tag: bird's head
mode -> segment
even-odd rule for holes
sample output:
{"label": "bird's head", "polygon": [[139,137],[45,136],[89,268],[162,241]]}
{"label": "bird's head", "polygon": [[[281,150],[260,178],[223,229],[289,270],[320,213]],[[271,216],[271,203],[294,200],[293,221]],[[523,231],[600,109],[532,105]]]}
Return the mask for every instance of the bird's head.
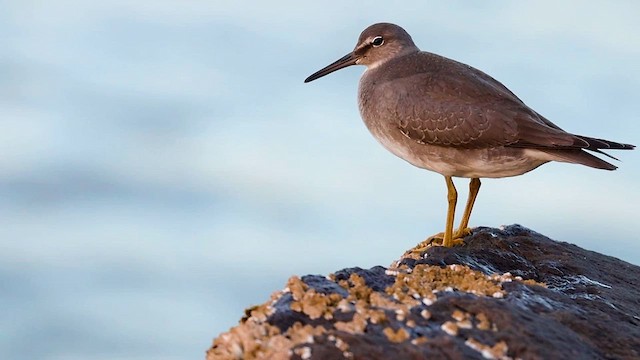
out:
{"label": "bird's head", "polygon": [[366,28],[360,35],[357,43],[353,51],[331,64],[311,75],[305,81],[305,83],[312,81],[338,70],[353,65],[365,65],[369,69],[374,68],[387,61],[393,58],[414,52],[419,51],[409,34],[402,27],[389,23],[377,23]]}

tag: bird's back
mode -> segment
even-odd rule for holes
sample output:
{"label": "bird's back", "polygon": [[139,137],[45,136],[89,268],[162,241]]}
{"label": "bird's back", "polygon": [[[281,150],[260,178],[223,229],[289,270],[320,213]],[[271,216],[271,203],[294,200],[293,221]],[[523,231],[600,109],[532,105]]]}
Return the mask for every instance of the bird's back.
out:
{"label": "bird's back", "polygon": [[[472,170],[476,166],[483,166],[498,158],[511,156],[517,159],[515,166],[521,169],[495,173],[493,177],[518,175],[551,160],[573,162],[604,169],[614,169],[614,166],[581,150],[586,149],[629,148],[622,144],[573,135],[566,132],[524,104],[518,97],[502,84],[484,72],[462,63],[429,52],[415,52],[406,55],[395,57],[365,72],[361,79],[359,89],[359,106],[362,117],[370,131],[389,150],[415,165],[443,173],[439,166],[433,165],[434,160],[423,160],[435,152],[442,158],[437,162],[448,162],[459,168],[471,168],[451,175],[478,174],[491,175],[479,170]],[[470,156],[482,159],[471,164],[462,158]],[[529,157],[527,164],[522,164],[518,157]]]}

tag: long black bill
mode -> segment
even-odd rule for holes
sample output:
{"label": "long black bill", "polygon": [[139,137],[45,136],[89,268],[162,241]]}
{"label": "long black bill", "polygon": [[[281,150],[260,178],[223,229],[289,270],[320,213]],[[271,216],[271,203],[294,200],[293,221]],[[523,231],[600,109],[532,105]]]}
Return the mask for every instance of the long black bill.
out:
{"label": "long black bill", "polygon": [[353,53],[350,53],[331,64],[316,72],[304,80],[305,83],[307,83],[329,74],[340,69],[356,64],[357,58]]}

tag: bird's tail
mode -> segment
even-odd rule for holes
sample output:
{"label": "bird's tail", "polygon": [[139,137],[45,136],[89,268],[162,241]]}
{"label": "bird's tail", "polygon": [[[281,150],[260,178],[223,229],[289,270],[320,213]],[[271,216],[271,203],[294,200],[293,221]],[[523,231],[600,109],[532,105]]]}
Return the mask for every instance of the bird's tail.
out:
{"label": "bird's tail", "polygon": [[[588,142],[589,146],[586,149],[606,156],[617,161],[620,161],[617,158],[601,150],[633,150],[635,147],[635,145],[620,143],[598,138],[594,138],[583,136],[577,136],[581,139]],[[613,170],[618,168],[592,155],[587,153],[586,155],[589,155],[593,158],[599,160],[599,163],[604,163],[610,166],[604,169]],[[594,167],[599,168],[603,167],[588,165]]]}
{"label": "bird's tail", "polygon": [[[599,169],[610,170],[614,170],[618,167],[593,155],[581,149],[560,150],[550,149],[535,149],[547,155],[544,157],[554,161],[580,164]],[[613,157],[597,149],[593,149],[596,151],[613,158]]]}
{"label": "bird's tail", "polygon": [[[606,156],[615,160],[619,160],[601,150],[631,150],[635,148],[635,145],[620,143],[602,139],[572,134],[566,134],[573,137],[573,144],[565,146],[535,147],[545,159],[549,160],[581,164],[595,168],[609,170],[616,170],[616,166],[593,155],[585,150],[592,151]],[[539,114],[536,113],[548,127],[564,132],[561,128]]]}
{"label": "bird's tail", "polygon": [[605,150],[609,149],[614,150],[631,150],[635,148],[635,145],[620,143],[607,140],[576,135],[575,136],[588,143],[588,147],[584,147],[588,150],[594,150],[592,151],[601,150]]}

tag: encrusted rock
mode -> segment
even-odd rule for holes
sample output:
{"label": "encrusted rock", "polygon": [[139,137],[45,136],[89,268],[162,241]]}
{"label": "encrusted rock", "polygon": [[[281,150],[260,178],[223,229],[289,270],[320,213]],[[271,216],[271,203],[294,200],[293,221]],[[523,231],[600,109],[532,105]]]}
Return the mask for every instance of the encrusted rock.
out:
{"label": "encrusted rock", "polygon": [[404,255],[389,268],[377,267],[367,270],[356,268],[342,270],[328,276],[292,277],[283,291],[275,292],[269,302],[248,309],[240,324],[217,337],[206,359],[412,359],[435,358],[470,359],[640,359],[640,268],[617,259],[581,249],[576,246],[551,240],[526,228],[514,225],[503,229],[479,228],[466,238],[463,246],[452,248],[418,246]]}

